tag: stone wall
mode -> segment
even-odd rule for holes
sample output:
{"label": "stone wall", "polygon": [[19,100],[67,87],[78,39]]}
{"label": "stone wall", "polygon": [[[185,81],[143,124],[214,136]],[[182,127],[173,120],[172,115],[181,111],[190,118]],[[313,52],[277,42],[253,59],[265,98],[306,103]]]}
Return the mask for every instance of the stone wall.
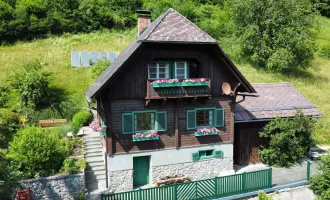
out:
{"label": "stone wall", "polygon": [[80,195],[85,193],[85,182],[84,175],[82,172],[81,174],[71,175],[59,175],[34,179],[24,180],[20,182],[22,188],[30,188],[32,200],[64,200],[62,199],[68,200],[72,200]]}
{"label": "stone wall", "polygon": [[233,170],[233,157],[227,157],[223,158],[215,158],[196,161],[195,162],[183,163],[153,167],[152,168],[152,176],[153,180],[155,180],[165,176],[178,174],[182,174],[187,176],[193,180],[198,180],[211,178],[222,175],[221,172],[227,172]]}
{"label": "stone wall", "polygon": [[109,174],[109,185],[110,192],[119,192],[124,191],[133,190],[133,170],[123,170],[119,171],[112,171],[108,172]]}

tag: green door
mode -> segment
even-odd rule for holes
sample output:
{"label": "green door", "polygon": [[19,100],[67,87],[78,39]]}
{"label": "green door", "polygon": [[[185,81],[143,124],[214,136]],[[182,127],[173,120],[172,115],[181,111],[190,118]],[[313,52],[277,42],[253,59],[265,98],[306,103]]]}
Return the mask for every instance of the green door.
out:
{"label": "green door", "polygon": [[150,166],[149,160],[149,156],[144,156],[140,157],[134,157],[133,160],[133,185],[136,186],[140,186],[144,185],[149,184],[149,164]]}

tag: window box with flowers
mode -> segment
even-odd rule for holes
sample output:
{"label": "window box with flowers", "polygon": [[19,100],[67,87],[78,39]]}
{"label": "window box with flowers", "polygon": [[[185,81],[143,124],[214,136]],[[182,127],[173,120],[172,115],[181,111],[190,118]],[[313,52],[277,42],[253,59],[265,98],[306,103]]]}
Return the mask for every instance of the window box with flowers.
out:
{"label": "window box with flowers", "polygon": [[213,135],[217,135],[221,132],[216,128],[202,128],[204,129],[199,129],[194,133],[196,137],[203,136]]}
{"label": "window box with flowers", "polygon": [[180,87],[180,83],[178,79],[165,79],[163,80],[157,80],[152,82],[151,84],[154,88],[169,87]]}
{"label": "window box with flowers", "polygon": [[141,133],[137,133],[132,136],[133,142],[145,141],[150,140],[159,140],[159,136],[157,132],[155,131],[146,131],[148,132]]}
{"label": "window box with flowers", "polygon": [[94,119],[89,125],[89,127],[93,129],[95,132],[99,132],[101,136],[105,136],[106,135],[106,131],[107,127],[103,124],[104,125],[100,125],[100,121],[98,119]]}
{"label": "window box with flowers", "polygon": [[182,86],[208,86],[208,82],[206,78],[196,78],[194,79],[186,79],[182,82]]}

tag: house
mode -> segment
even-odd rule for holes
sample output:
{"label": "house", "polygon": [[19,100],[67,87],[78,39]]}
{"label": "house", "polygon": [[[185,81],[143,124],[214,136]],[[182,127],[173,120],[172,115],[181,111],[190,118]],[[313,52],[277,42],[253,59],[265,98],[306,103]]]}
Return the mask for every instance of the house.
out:
{"label": "house", "polygon": [[[302,100],[301,108],[311,109],[310,116],[321,115],[318,110],[290,84],[261,84],[251,85],[244,77],[220,48],[217,41],[172,8],[167,11],[151,23],[150,12],[140,11],[138,18],[138,36],[118,57],[115,61],[90,87],[85,94],[90,105],[95,99],[98,113],[107,128],[106,135],[103,139],[106,155],[108,186],[112,191],[121,191],[130,190],[135,187],[147,184],[164,176],[176,174],[184,174],[194,180],[210,178],[223,174],[233,170],[234,160],[240,164],[247,164],[251,162],[257,162],[259,158],[249,159],[258,154],[256,148],[260,142],[256,133],[267,121],[277,116],[292,116],[300,100]],[[135,138],[134,134],[152,133],[154,137],[144,138]],[[228,93],[221,88],[228,83],[232,91]],[[212,132],[206,136],[202,130],[204,128]],[[285,91],[274,93],[282,87],[287,89]],[[273,104],[266,104],[271,99]],[[283,101],[276,100],[284,97]],[[294,97],[294,101],[289,100]]]}

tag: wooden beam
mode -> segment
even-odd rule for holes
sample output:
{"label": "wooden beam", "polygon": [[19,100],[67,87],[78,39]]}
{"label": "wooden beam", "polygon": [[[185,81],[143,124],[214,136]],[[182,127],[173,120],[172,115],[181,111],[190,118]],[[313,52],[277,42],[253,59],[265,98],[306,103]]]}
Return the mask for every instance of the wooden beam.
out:
{"label": "wooden beam", "polygon": [[176,149],[178,149],[180,145],[179,144],[179,130],[178,132],[179,123],[178,118],[179,118],[178,114],[179,116],[179,111],[178,113],[179,108],[178,104],[174,104],[175,120],[175,145]]}
{"label": "wooden beam", "polygon": [[163,99],[162,104],[160,105],[164,106],[167,100],[168,99]]}

